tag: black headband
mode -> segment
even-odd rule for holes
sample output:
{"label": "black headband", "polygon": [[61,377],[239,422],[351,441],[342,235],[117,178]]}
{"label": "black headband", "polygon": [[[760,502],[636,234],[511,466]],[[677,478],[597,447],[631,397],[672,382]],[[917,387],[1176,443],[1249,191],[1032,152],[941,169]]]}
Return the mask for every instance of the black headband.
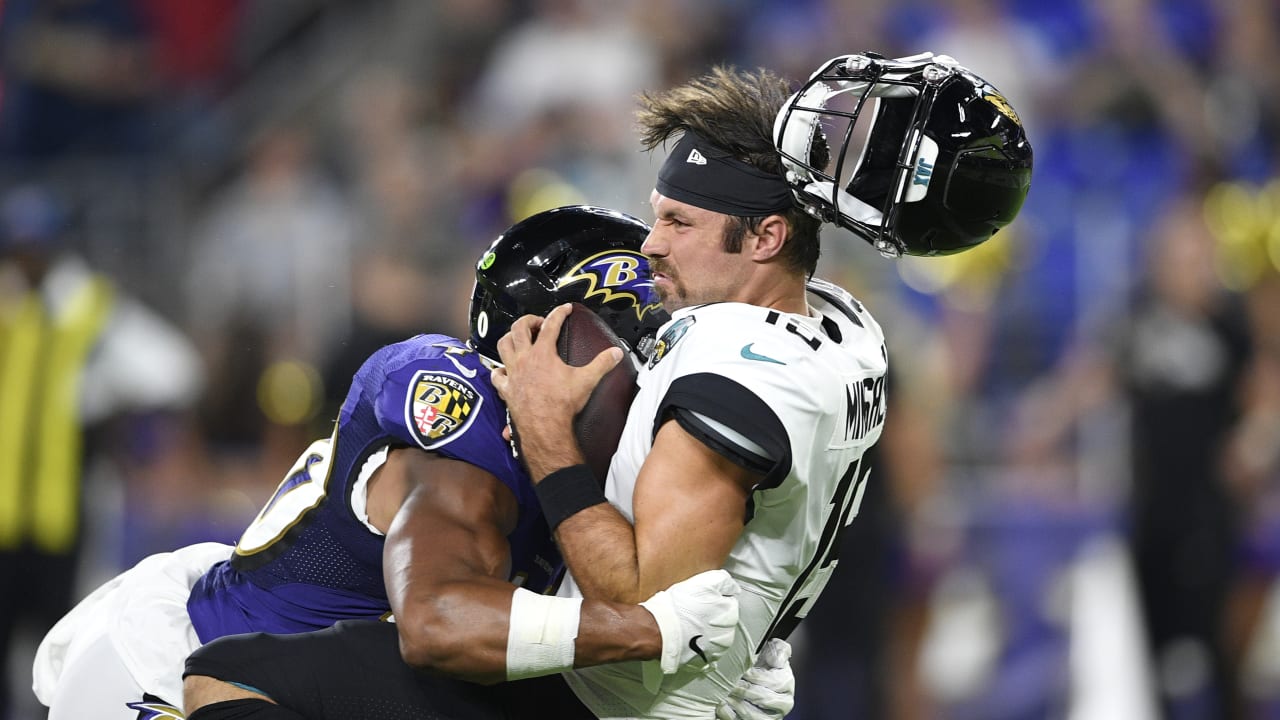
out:
{"label": "black headband", "polygon": [[659,170],[656,188],[661,195],[701,208],[730,215],[747,217],[762,216],[787,210],[795,206],[792,191],[782,176],[766,172],[735,158],[728,152],[712,144],[692,131],[686,130]]}

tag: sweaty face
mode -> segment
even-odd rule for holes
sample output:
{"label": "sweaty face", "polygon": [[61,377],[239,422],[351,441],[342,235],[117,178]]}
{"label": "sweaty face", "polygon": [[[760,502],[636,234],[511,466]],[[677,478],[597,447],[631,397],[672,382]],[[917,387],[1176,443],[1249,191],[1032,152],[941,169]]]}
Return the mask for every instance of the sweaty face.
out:
{"label": "sweaty face", "polygon": [[641,250],[649,259],[655,288],[664,307],[669,312],[688,306],[733,300],[745,277],[744,271],[749,269],[741,253],[729,253],[724,250],[724,236],[729,219],[726,215],[697,207],[668,198],[654,191],[651,195],[650,201],[655,213],[655,222]]}

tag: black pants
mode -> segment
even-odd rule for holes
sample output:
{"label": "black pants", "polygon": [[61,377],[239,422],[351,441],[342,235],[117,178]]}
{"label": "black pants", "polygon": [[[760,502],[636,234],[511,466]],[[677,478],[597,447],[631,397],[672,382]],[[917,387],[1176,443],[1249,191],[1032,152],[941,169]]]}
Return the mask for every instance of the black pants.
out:
{"label": "black pants", "polygon": [[247,634],[221,638],[196,650],[187,660],[185,674],[206,676],[251,687],[310,720],[402,720],[511,720],[554,717],[568,720],[593,718],[558,675],[485,687],[442,675],[415,671],[401,660],[396,627],[390,623],[371,621],[345,621],[325,630],[295,635]]}
{"label": "black pants", "polygon": [[[26,682],[16,688],[9,687],[9,649],[21,629],[43,635],[73,606],[73,587],[79,555],[77,550],[66,554],[50,555],[25,546],[18,549],[0,551],[0,611],[0,719],[15,713],[23,703],[16,700],[18,692],[30,698],[30,665],[24,668]],[[25,704],[36,704],[33,697]]]}

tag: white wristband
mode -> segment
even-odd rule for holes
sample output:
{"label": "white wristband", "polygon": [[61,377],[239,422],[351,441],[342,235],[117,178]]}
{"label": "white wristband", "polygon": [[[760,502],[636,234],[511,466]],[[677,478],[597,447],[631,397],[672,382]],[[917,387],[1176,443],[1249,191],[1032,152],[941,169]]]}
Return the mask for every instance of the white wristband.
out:
{"label": "white wristband", "polygon": [[506,659],[506,678],[513,680],[552,674],[572,669],[582,598],[563,598],[541,595],[518,587],[512,596]]}

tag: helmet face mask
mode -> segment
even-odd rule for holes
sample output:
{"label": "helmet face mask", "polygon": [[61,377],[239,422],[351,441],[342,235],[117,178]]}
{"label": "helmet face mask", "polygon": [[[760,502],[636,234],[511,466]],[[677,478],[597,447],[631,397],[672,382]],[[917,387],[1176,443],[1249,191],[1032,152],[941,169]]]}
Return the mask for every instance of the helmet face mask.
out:
{"label": "helmet face mask", "polygon": [[475,284],[470,307],[470,344],[489,362],[498,363],[497,343],[516,319],[527,314],[543,316],[562,303],[579,302],[594,310],[641,360],[645,359],[655,340],[657,329],[670,317],[661,306],[653,286],[647,259],[639,250],[650,229],[645,223],[628,215],[603,208],[581,205],[558,208],[533,215],[511,227],[495,240],[477,263]]}
{"label": "helmet face mask", "polygon": [[[844,55],[828,61],[787,101],[775,120],[774,137],[796,199],[812,215],[844,227],[870,243],[886,256],[952,254],[980,244],[1016,217],[1031,183],[1032,150],[1016,112],[994,87],[947,56],[927,54],[891,60],[870,54]],[[811,140],[821,131],[833,150],[826,168],[810,163]]]}

